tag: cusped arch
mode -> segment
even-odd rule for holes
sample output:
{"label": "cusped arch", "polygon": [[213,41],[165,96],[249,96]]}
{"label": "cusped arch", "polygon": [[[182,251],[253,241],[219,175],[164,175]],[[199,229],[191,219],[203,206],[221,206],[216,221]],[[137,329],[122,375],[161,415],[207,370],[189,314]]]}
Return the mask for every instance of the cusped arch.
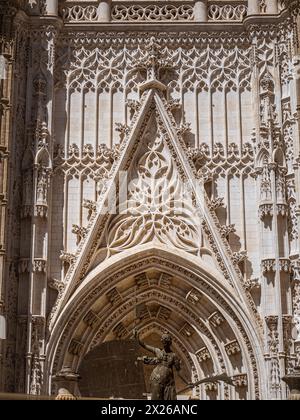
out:
{"label": "cusped arch", "polygon": [[[138,275],[148,270],[158,270],[173,276],[188,287],[197,291],[205,296],[220,310],[236,336],[249,369],[249,386],[251,398],[264,398],[265,392],[262,386],[263,380],[263,356],[258,349],[262,348],[260,328],[252,313],[247,309],[247,305],[239,298],[217,270],[209,266],[199,258],[161,245],[145,245],[135,250],[125,251],[120,255],[116,255],[105,261],[91,271],[73,294],[68,297],[68,301],[57,317],[51,331],[50,338],[47,348],[47,382],[50,386],[52,376],[64,366],[66,354],[70,364],[76,368],[76,360],[69,353],[69,347],[72,340],[79,341],[77,335],[81,334],[80,339],[85,342],[85,353],[90,348],[96,333],[87,329],[84,320],[89,312],[100,302],[105,300],[106,293],[119,285],[124,279]],[[204,328],[211,333],[201,309],[195,307],[186,301],[184,296],[178,292],[172,297],[168,290],[162,290],[158,288],[155,293],[149,289],[139,293],[149,293],[149,300],[164,304],[174,311],[179,308],[182,313],[182,317],[199,330],[199,335]],[[105,310],[105,319],[99,321],[98,332],[102,328],[102,335],[99,342],[104,341],[109,331],[115,327],[128,313],[132,312],[134,304],[134,298],[128,289],[124,294],[123,302],[115,307],[113,305]],[[224,359],[224,347],[220,351],[216,345],[214,358]],[[196,349],[185,344],[187,351],[194,354]],[[105,324],[105,328],[101,327],[100,323]],[[223,354],[219,357],[217,351]],[[213,342],[214,337],[208,340]],[[222,365],[227,369],[226,363]]]}

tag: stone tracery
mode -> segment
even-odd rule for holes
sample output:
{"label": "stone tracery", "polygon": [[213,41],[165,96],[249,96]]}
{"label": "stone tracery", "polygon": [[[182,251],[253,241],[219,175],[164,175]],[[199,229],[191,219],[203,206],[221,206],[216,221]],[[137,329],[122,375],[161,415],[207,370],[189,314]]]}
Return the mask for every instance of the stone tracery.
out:
{"label": "stone tracery", "polygon": [[[9,77],[3,85],[4,92],[1,96],[0,128],[6,143],[1,148],[1,175],[8,172],[7,160],[9,147],[14,170],[7,197],[4,187],[0,200],[2,208],[9,206],[8,228],[14,238],[24,237],[27,246],[21,244],[19,249],[1,237],[1,259],[8,252],[5,276],[10,282],[4,289],[7,319],[14,326],[6,346],[7,360],[1,364],[6,389],[24,391],[40,394],[49,386],[50,376],[43,384],[45,356],[47,352],[46,318],[52,332],[53,322],[61,310],[61,302],[69,302],[90,271],[106,261],[101,252],[103,241],[102,232],[112,223],[107,238],[112,259],[133,246],[147,246],[155,237],[160,245],[169,245],[215,267],[223,276],[223,281],[248,309],[265,348],[266,373],[255,366],[255,356],[240,323],[241,314],[234,316],[229,306],[224,310],[234,318],[233,328],[244,338],[227,337],[225,356],[231,358],[239,355],[239,347],[252,362],[252,372],[235,372],[238,388],[251,387],[252,398],[262,396],[258,383],[268,376],[270,397],[280,399],[287,395],[280,378],[291,369],[300,352],[299,336],[294,346],[291,337],[292,322],[299,328],[298,264],[299,256],[299,172],[297,84],[295,62],[298,47],[295,22],[299,9],[299,1],[262,2],[239,2],[238,6],[209,1],[205,16],[200,18],[196,2],[173,6],[162,4],[145,7],[117,3],[106,15],[96,2],[72,2],[64,8],[63,21],[56,22],[57,11],[51,1],[15,2],[13,10],[1,7],[1,17],[7,23],[1,33],[1,51],[9,58]],[[145,220],[144,206],[132,219],[121,214],[115,227],[110,217],[104,216],[95,230],[99,208],[110,190],[113,176],[121,168],[139,167],[139,143],[127,141],[134,131],[142,133],[156,108],[164,109],[157,119],[160,134],[154,147],[163,147],[163,151],[147,151],[147,157],[154,155],[169,183],[178,186],[178,176],[187,179],[194,177],[204,190],[203,201],[207,220],[192,223],[194,207],[199,205],[194,197],[186,215],[169,218],[174,199],[166,201],[168,219],[161,219],[160,211],[149,219],[149,236],[140,226],[137,230],[140,235],[131,240],[123,228],[134,221],[135,225]],[[141,87],[152,77],[145,65],[152,40],[160,45],[159,58],[166,65],[155,69],[155,76],[167,90],[153,107]],[[207,341],[192,349],[192,358],[188,353],[186,344],[181,349],[192,370],[201,376],[209,372],[195,366],[198,350],[202,365],[217,357]],[[157,299],[161,306],[159,322],[148,316],[150,309],[140,313],[145,332],[166,328],[170,310],[161,303],[167,298],[161,293]],[[186,311],[181,323],[174,324],[174,331],[181,331],[178,340],[194,341],[193,323]],[[27,318],[27,303],[22,301],[16,321],[17,295],[29,297],[26,283],[35,289],[34,296],[30,302],[34,312]],[[107,330],[116,328],[120,337],[129,331],[125,314],[113,319]],[[16,367],[20,373],[17,385],[7,372],[12,371],[17,339],[17,352],[27,356],[28,366],[24,368],[25,357],[18,357]],[[136,19],[146,25],[150,33],[129,31]],[[215,311],[205,315],[220,329],[222,313]],[[84,351],[74,335],[67,344],[75,354]],[[154,23],[164,20],[174,31],[158,32]],[[7,135],[11,111],[16,121],[16,129]],[[116,284],[110,300],[120,303],[120,293]],[[196,305],[201,296],[194,291],[190,296],[190,305]],[[220,394],[223,399],[240,397],[225,389]],[[131,198],[136,198],[143,175],[139,172],[140,179],[133,189]],[[10,109],[10,90],[15,92],[15,109]],[[273,306],[279,296],[286,296],[281,308]],[[73,311],[75,329],[80,310],[75,304]],[[93,310],[88,318],[90,325],[98,321]],[[166,164],[168,150],[174,161],[174,167]],[[216,395],[218,389],[213,388],[200,396]],[[32,16],[41,23],[33,28],[29,23]],[[213,20],[216,29],[212,31],[204,22]],[[195,33],[191,28],[194,21],[202,23]],[[254,16],[260,13],[265,15],[263,24]],[[111,29],[103,31],[98,22],[104,22]],[[26,343],[26,330],[35,332]],[[227,21],[237,29],[226,31]],[[47,297],[38,291],[37,285],[47,291]],[[0,315],[5,311],[0,295]],[[33,222],[36,227],[34,235],[30,234]],[[146,159],[146,169],[154,162]],[[278,242],[278,252],[271,246]],[[137,157],[129,160],[127,153]],[[1,215],[1,227],[6,225]],[[147,181],[158,174],[153,172]],[[16,14],[17,7],[24,11]]]}

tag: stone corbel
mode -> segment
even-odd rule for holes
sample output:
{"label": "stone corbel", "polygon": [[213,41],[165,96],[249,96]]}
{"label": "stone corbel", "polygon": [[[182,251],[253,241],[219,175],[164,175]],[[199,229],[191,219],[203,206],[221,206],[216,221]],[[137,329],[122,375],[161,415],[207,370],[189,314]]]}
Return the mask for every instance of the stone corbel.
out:
{"label": "stone corbel", "polygon": [[33,264],[33,272],[36,273],[41,274],[46,273],[47,265],[47,261],[45,259],[39,258],[35,258]]}
{"label": "stone corbel", "polygon": [[48,217],[48,205],[44,204],[37,204],[35,207],[35,216],[43,219]]}
{"label": "stone corbel", "polygon": [[264,259],[261,264],[263,274],[266,274],[272,272],[276,272],[276,260],[274,259]]}

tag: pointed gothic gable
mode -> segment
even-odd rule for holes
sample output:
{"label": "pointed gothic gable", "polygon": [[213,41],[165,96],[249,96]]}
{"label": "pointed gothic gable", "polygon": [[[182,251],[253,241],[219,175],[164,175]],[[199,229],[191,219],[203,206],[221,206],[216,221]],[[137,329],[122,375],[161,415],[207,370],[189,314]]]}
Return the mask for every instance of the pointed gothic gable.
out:
{"label": "pointed gothic gable", "polygon": [[175,163],[161,131],[159,130],[157,117],[153,111],[140,146],[135,155],[129,172],[128,187],[124,192],[126,197],[123,202],[119,202],[116,211],[116,216],[112,217],[107,228],[107,237],[104,245],[107,249],[107,257],[135,246],[147,243],[163,244],[171,248],[185,251],[196,255],[200,255],[201,241],[201,220],[193,203],[192,195],[188,193],[187,185],[183,183]]}
{"label": "pointed gothic gable", "polygon": [[[223,274],[226,281],[256,314],[256,310],[251,295],[246,290],[238,265],[245,257],[244,253],[233,254],[226,239],[220,234],[221,226],[210,204],[195,168],[187,158],[187,149],[182,137],[181,132],[174,119],[168,103],[160,92],[154,86],[142,96],[141,105],[133,120],[127,136],[121,144],[120,157],[115,163],[107,180],[102,189],[95,213],[86,230],[87,234],[81,241],[75,256],[71,260],[71,265],[66,277],[64,290],[60,289],[59,295],[49,320],[51,327],[60,308],[65,303],[82,281],[89,271],[106,258],[138,245],[151,242],[163,244],[173,249],[183,250],[201,258],[202,254],[210,256],[209,262]],[[132,181],[127,201],[115,203],[112,199],[122,190],[122,173],[131,173]],[[178,203],[176,196],[187,180],[190,193],[185,198],[183,203]],[[152,202],[149,193],[154,180],[160,180],[156,186],[159,200]],[[116,203],[118,208],[115,217],[110,214]],[[171,196],[162,194],[164,188],[171,190]]]}

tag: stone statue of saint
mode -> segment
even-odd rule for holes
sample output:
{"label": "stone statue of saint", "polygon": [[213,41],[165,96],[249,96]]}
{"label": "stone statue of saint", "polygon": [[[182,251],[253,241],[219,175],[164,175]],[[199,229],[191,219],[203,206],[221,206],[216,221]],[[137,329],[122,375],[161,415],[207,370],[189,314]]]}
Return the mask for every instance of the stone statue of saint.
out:
{"label": "stone statue of saint", "polygon": [[141,341],[136,330],[134,334],[141,346],[156,356],[152,357],[144,356],[137,359],[140,360],[145,364],[150,365],[156,365],[151,375],[150,379],[151,399],[154,400],[177,400],[177,396],[175,384],[174,369],[177,371],[178,375],[183,381],[187,385],[189,386],[188,382],[180,375],[181,363],[176,354],[171,350],[172,340],[171,336],[167,334],[163,334],[161,338],[163,349],[156,348],[148,345]]}

